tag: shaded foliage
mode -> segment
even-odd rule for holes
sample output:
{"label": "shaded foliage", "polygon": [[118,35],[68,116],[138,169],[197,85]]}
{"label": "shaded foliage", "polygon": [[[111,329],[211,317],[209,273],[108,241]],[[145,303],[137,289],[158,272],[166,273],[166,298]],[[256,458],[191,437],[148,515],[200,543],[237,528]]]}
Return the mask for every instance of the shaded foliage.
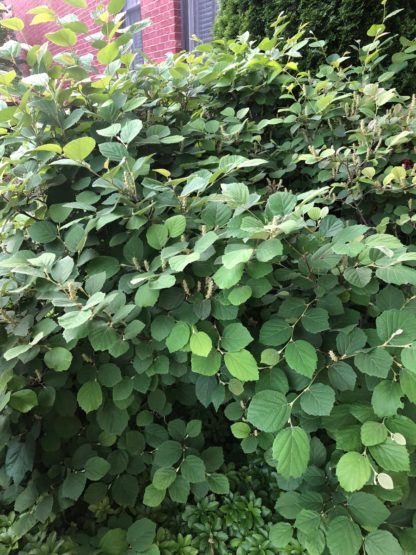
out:
{"label": "shaded foliage", "polygon": [[[0,485],[0,553],[100,555],[231,553],[238,555],[308,554],[355,555],[364,550],[368,555],[413,553],[415,543],[416,349],[415,188],[416,100],[401,96],[390,84],[402,67],[396,60],[382,72],[379,68],[387,42],[380,25],[372,28],[373,39],[359,51],[357,66],[347,66],[336,56],[315,73],[301,71],[295,60],[312,47],[301,31],[287,40],[284,19],[278,21],[273,36],[253,46],[246,37],[199,46],[194,53],[171,56],[162,64],[133,68],[132,33],[146,24],[124,29],[118,0],[96,15],[102,33],[91,38],[98,62],[106,69],[98,75],[92,59],[78,58],[72,50],[80,31],[75,19],[61,20],[46,39],[69,50],[54,57],[46,46],[27,49],[31,75],[21,78],[13,71],[0,73],[1,112],[1,234]],[[404,47],[400,55],[413,60],[412,45]],[[7,48],[18,52],[27,48],[12,41]],[[48,7],[35,14],[55,18]],[[86,6],[85,0],[68,0],[71,5]]]}

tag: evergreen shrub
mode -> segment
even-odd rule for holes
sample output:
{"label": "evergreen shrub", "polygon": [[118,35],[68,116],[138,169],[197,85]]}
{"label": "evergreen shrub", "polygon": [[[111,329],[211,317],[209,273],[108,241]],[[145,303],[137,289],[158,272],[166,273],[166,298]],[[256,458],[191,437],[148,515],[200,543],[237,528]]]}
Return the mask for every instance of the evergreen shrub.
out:
{"label": "evergreen shrub", "polygon": [[[84,28],[74,17],[61,20],[42,46],[27,47],[12,41],[8,47],[25,53],[31,74],[21,78],[12,70],[0,73],[1,204],[0,393],[0,553],[27,555],[224,554],[398,555],[415,553],[416,431],[416,308],[415,191],[416,100],[399,94],[390,84],[399,68],[394,63],[382,74],[379,68],[386,40],[381,26],[373,27],[371,42],[361,49],[359,65],[351,67],[335,56],[316,73],[301,72],[295,59],[312,47],[302,31],[286,40],[284,19],[277,22],[273,36],[253,46],[247,36],[199,46],[194,53],[170,56],[164,63],[133,67],[132,33],[145,24],[123,28],[122,1],[113,0],[94,16],[102,31],[91,38],[99,66],[89,57],[78,58],[73,47]],[[31,9],[35,22],[56,17],[49,7]],[[67,52],[52,56],[48,43],[64,46]],[[24,22],[10,18],[0,23],[19,30]],[[86,7],[85,0],[66,0],[71,6]]]}
{"label": "evergreen shrub", "polygon": [[[328,55],[336,53],[343,56],[347,51],[353,65],[356,63],[356,54],[358,43],[365,44],[368,40],[367,32],[373,23],[382,22],[387,9],[389,13],[388,19],[385,23],[389,31],[399,36],[404,43],[410,46],[409,38],[413,42],[416,37],[416,3],[412,0],[219,0],[219,10],[214,29],[215,38],[234,38],[248,30],[253,39],[260,41],[266,36],[270,37],[273,32],[272,24],[283,11],[287,17],[287,30],[288,36],[295,33],[301,24],[307,25],[307,33],[312,33],[319,39],[326,41],[323,50],[311,50],[305,52],[301,61],[303,69],[311,69],[315,71]],[[412,94],[416,72],[415,62],[409,62],[403,54],[396,53],[396,44],[393,40],[386,51],[389,55],[396,54],[396,61],[406,66],[406,72],[401,74],[395,85],[401,91]]]}

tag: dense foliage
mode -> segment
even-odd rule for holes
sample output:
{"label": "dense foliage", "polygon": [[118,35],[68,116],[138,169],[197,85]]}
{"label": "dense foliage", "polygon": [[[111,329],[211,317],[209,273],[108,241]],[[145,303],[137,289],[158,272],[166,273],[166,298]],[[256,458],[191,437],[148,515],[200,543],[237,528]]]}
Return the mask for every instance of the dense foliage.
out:
{"label": "dense foliage", "polygon": [[[385,23],[389,31],[412,40],[416,37],[416,3],[412,0],[389,0],[383,3],[379,0],[220,0],[220,8],[214,30],[215,38],[235,38],[248,30],[252,38],[259,40],[266,36],[272,36],[272,25],[282,11],[287,15],[287,30],[288,36],[296,32],[300,24],[306,24],[308,31],[314,33],[318,39],[325,39],[325,49],[319,52],[310,50],[306,52],[302,60],[303,69],[316,69],[325,59],[325,55],[336,53],[343,55],[347,51],[355,64],[356,58],[355,53],[358,43],[367,43],[367,32],[373,23],[383,21],[386,3],[392,15]],[[406,74],[402,73],[396,84],[401,90],[407,93],[413,92],[416,69],[415,63],[409,62],[403,54],[396,54],[397,62],[407,64]],[[392,42],[386,52],[390,54],[395,53],[397,42]]]}
{"label": "dense foliage", "polygon": [[[197,53],[174,55],[161,65],[146,64],[134,70],[130,48],[133,29],[122,27],[121,0],[111,0],[107,10],[95,15],[103,31],[91,39],[100,67],[95,70],[89,57],[78,59],[72,48],[83,29],[73,17],[45,37],[68,50],[53,57],[45,44],[26,51],[31,76],[20,78],[12,71],[1,73],[1,268],[0,479],[0,553],[28,555],[221,554],[399,555],[415,553],[416,340],[415,189],[416,99],[400,96],[390,84],[400,67],[395,63],[381,75],[378,69],[384,46],[383,27],[374,27],[372,42],[362,49],[360,65],[346,68],[336,56],[316,74],[302,73],[294,60],[311,46],[301,32],[286,41],[283,20],[278,21],[273,37],[253,46],[247,36],[197,47]],[[50,7],[31,10],[37,21],[56,17]],[[2,23],[18,30],[24,23],[11,18]],[[12,42],[8,47],[24,53],[26,47]],[[85,6],[85,0],[66,0],[74,6]]]}

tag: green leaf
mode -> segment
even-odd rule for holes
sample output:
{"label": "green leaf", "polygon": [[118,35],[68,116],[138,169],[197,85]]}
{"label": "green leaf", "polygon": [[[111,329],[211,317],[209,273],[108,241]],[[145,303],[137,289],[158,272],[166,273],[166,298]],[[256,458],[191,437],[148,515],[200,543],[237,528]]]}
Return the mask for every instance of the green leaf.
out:
{"label": "green leaf", "polygon": [[356,491],[362,489],[369,479],[371,474],[371,466],[367,457],[356,452],[352,451],[345,454],[340,458],[336,468],[336,474],[341,486],[345,491],[350,492]]}
{"label": "green leaf", "polygon": [[346,426],[336,430],[335,432],[336,444],[337,449],[344,451],[357,451],[361,449],[360,430],[360,426],[357,424],[354,425]]}
{"label": "green leaf", "polygon": [[97,481],[102,479],[109,471],[112,465],[106,460],[101,457],[95,456],[88,459],[85,465],[86,477],[90,480]]}
{"label": "green leaf", "polygon": [[213,349],[208,355],[207,357],[203,357],[193,354],[191,358],[191,367],[193,372],[206,376],[212,376],[216,374],[220,369],[221,363],[221,356],[219,352]]}
{"label": "green leaf", "polygon": [[123,339],[128,340],[137,337],[144,328],[145,324],[139,320],[134,320],[128,324],[125,329]]}
{"label": "green leaf", "polygon": [[292,335],[292,327],[283,320],[276,318],[274,318],[269,320],[264,323],[260,330],[260,342],[265,345],[274,347],[280,345],[284,343],[290,339]]}
{"label": "green leaf", "polygon": [[370,421],[367,421],[362,425],[361,430],[361,440],[364,446],[371,446],[379,444],[384,442],[387,437],[388,433],[386,426],[382,423]]}
{"label": "green leaf", "polygon": [[77,396],[78,405],[87,413],[97,410],[101,405],[103,401],[102,391],[100,384],[96,381],[88,381],[83,384],[79,390]]}
{"label": "green leaf", "polygon": [[202,426],[202,421],[200,420],[190,420],[186,425],[186,433],[188,437],[194,438],[199,436],[201,432]]}
{"label": "green leaf", "polygon": [[245,303],[252,295],[252,288],[249,286],[243,286],[232,289],[228,296],[228,300],[231,304],[235,306],[239,306]]}
{"label": "green leaf", "polygon": [[379,34],[383,33],[385,29],[385,25],[383,24],[372,24],[370,28],[367,31],[367,35],[370,37],[375,37]]}
{"label": "green leaf", "polygon": [[49,243],[55,240],[57,236],[57,231],[56,227],[52,222],[46,221],[37,222],[28,228],[29,234],[33,241],[43,244]]}
{"label": "green leaf", "polygon": [[302,509],[296,517],[295,526],[298,530],[300,532],[307,535],[316,533],[321,523],[321,516],[316,512],[312,510],[308,509]]}
{"label": "green leaf", "polygon": [[107,142],[99,144],[99,149],[102,156],[111,161],[121,162],[125,158],[128,156],[128,152],[125,146],[119,143],[115,142]]}
{"label": "green leaf", "polygon": [[397,539],[387,530],[377,530],[372,532],[365,538],[364,543],[366,555],[405,555]]}
{"label": "green leaf", "polygon": [[73,356],[71,352],[66,349],[62,347],[54,347],[48,351],[45,355],[44,360],[47,367],[54,370],[59,372],[68,370],[72,362]]}
{"label": "green leaf", "polygon": [[78,161],[82,161],[90,155],[94,149],[96,145],[95,140],[90,137],[81,137],[70,142],[66,144],[63,148],[64,155],[68,158],[72,160]]}
{"label": "green leaf", "polygon": [[215,283],[220,289],[229,289],[236,285],[240,280],[242,276],[244,268],[244,264],[239,264],[234,267],[230,270],[223,266],[217,270],[213,276],[212,276]]}
{"label": "green leaf", "polygon": [[251,432],[251,428],[250,427],[247,423],[243,422],[237,422],[231,425],[231,431],[234,437],[238,439],[244,439],[250,436]]}
{"label": "green leaf", "polygon": [[115,42],[111,42],[97,52],[97,59],[100,64],[107,65],[109,64],[117,58],[119,54],[119,48]]}
{"label": "green leaf", "polygon": [[[139,134],[143,127],[143,122],[139,119],[133,119],[125,122],[122,126],[120,138],[126,144],[131,143],[138,134]],[[183,216],[177,216],[183,218]]]}
{"label": "green leaf", "polygon": [[174,272],[181,272],[190,264],[194,262],[199,260],[200,256],[199,253],[192,253],[188,255],[182,255],[174,256],[169,259],[169,265]]}
{"label": "green leaf", "polygon": [[94,321],[91,326],[89,333],[89,340],[94,351],[105,351],[111,349],[112,345],[116,342],[118,338],[117,333],[111,325],[112,324],[102,321]]}
{"label": "green leaf", "polygon": [[337,335],[336,342],[337,347],[338,351],[341,355],[350,355],[355,353],[363,348],[367,342],[367,337],[363,331],[358,328],[354,328],[351,332],[347,333],[342,332]]}
{"label": "green leaf", "polygon": [[143,552],[150,548],[155,538],[156,532],[156,524],[152,521],[146,518],[141,518],[133,523],[128,529],[126,539],[130,546],[134,549],[138,551]]}
{"label": "green leaf", "polygon": [[206,473],[205,465],[202,459],[194,455],[188,455],[183,461],[181,465],[181,473],[184,478],[191,483],[196,483],[205,481],[205,471]]}
{"label": "green leaf", "polygon": [[186,220],[185,216],[181,215],[177,215],[171,217],[166,220],[165,224],[167,228],[169,236],[173,238],[181,236],[184,232],[186,228]]}
{"label": "green leaf", "polygon": [[403,368],[400,373],[400,383],[401,389],[409,400],[416,405],[416,372]]}
{"label": "green leaf", "polygon": [[247,329],[240,323],[233,323],[227,325],[224,330],[221,339],[221,344],[224,349],[232,352],[239,351],[243,349],[249,344],[253,341],[253,338]]}
{"label": "green leaf", "polygon": [[275,349],[268,348],[268,349],[263,350],[261,354],[261,363],[267,366],[273,367],[274,366],[279,362],[280,358],[279,352]]}
{"label": "green leaf", "polygon": [[109,4],[108,5],[108,11],[109,13],[114,15],[120,13],[123,9],[125,4],[125,0],[110,0]]}
{"label": "green leaf", "polygon": [[151,334],[153,338],[157,341],[163,341],[170,333],[174,326],[174,322],[173,318],[169,317],[170,316],[159,315],[152,321],[151,326]]}
{"label": "green leaf", "polygon": [[287,344],[284,353],[285,359],[289,367],[300,374],[310,378],[312,377],[317,367],[317,355],[313,346],[309,343],[303,340],[298,340]]}
{"label": "green leaf", "polygon": [[393,359],[385,349],[377,348],[367,353],[359,353],[354,358],[354,364],[360,371],[367,375],[382,378],[386,378],[393,363]]}
{"label": "green leaf", "polygon": [[217,473],[212,473],[207,475],[206,479],[210,490],[214,493],[220,495],[227,495],[230,490],[230,486],[228,478],[225,475]]}
{"label": "green leaf", "polygon": [[276,192],[271,195],[268,200],[266,209],[266,213],[268,213],[272,216],[282,216],[290,214],[293,210],[296,205],[297,199],[293,194],[286,192]]}
{"label": "green leaf", "polygon": [[190,347],[193,354],[202,357],[207,357],[211,351],[213,347],[211,338],[204,332],[199,331],[192,334],[190,340]]}
{"label": "green leaf", "polygon": [[145,489],[143,500],[143,504],[149,507],[154,508],[160,506],[164,499],[166,495],[166,490],[159,490],[155,488],[151,483]]}
{"label": "green leaf", "polygon": [[128,474],[120,474],[116,479],[112,481],[112,487],[111,491],[113,498],[116,503],[122,507],[132,507],[136,504],[137,498],[139,492],[139,488],[137,478]]}
{"label": "green leaf", "polygon": [[290,523],[286,522],[280,522],[271,526],[269,532],[269,540],[271,544],[274,548],[286,548],[291,541],[293,533],[293,529]]}
{"label": "green leaf", "polygon": [[297,478],[303,475],[307,468],[310,456],[310,446],[309,439],[305,431],[299,427],[290,427],[280,431],[277,435],[273,443],[273,457],[277,462],[277,471],[285,478]]}
{"label": "green leaf", "polygon": [[401,285],[405,285],[409,284],[416,285],[416,270],[412,268],[398,264],[398,265],[388,267],[384,268],[378,268],[376,271],[376,276],[380,279],[390,284]]}
{"label": "green leaf", "polygon": [[52,278],[60,283],[65,283],[68,279],[73,270],[74,266],[74,262],[72,258],[68,256],[66,256],[55,263],[52,269],[51,274]]}
{"label": "green leaf", "polygon": [[226,353],[224,356],[225,365],[232,376],[242,381],[249,381],[258,380],[259,374],[256,361],[251,353],[244,349],[239,351]]}
{"label": "green leaf", "polygon": [[401,354],[401,361],[402,363],[405,367],[413,372],[416,372],[416,344],[414,343],[409,346],[409,347],[402,349]]}
{"label": "green leaf", "polygon": [[118,123],[113,123],[113,124],[103,129],[97,129],[97,133],[103,137],[114,137],[119,134],[121,127],[122,126]]}
{"label": "green leaf", "polygon": [[63,28],[57,31],[50,33],[46,33],[45,36],[49,41],[59,46],[66,47],[70,47],[74,46],[77,42],[77,35],[72,30]]}
{"label": "green leaf", "polygon": [[73,252],[80,251],[83,247],[85,243],[86,239],[86,233],[84,227],[76,223],[65,235],[64,241],[66,246],[69,251]]}
{"label": "green leaf", "polygon": [[286,397],[277,391],[267,390],[263,390],[253,396],[248,409],[247,416],[248,421],[252,424],[259,430],[266,432],[275,432],[281,429],[288,421],[290,414],[290,409]]}
{"label": "green leaf", "polygon": [[343,277],[352,285],[356,287],[361,288],[365,287],[371,280],[372,272],[370,268],[347,268],[344,272]]}
{"label": "green leaf", "polygon": [[401,310],[391,309],[383,312],[376,320],[377,334],[382,341],[391,345],[402,345],[410,343],[416,339],[416,317],[412,314]]}
{"label": "green leaf", "polygon": [[303,394],[300,399],[301,407],[303,411],[312,416],[329,416],[335,403],[335,392],[331,387],[321,383],[315,383],[310,386]]}
{"label": "green leaf", "polygon": [[416,445],[416,424],[413,420],[405,416],[401,415],[391,418],[387,419],[386,424],[390,432],[399,433],[403,435],[409,445]]}
{"label": "green leaf", "polygon": [[100,542],[100,548],[105,555],[123,555],[127,552],[128,546],[126,539],[126,531],[119,528],[116,528],[109,530],[101,537]]}
{"label": "green leaf", "polygon": [[399,383],[385,380],[376,385],[373,391],[371,402],[375,414],[380,417],[394,416],[400,408],[403,408],[403,404],[401,400],[403,393]]}
{"label": "green leaf", "polygon": [[188,325],[184,322],[177,322],[173,327],[166,340],[166,346],[171,354],[172,353],[178,351],[184,347],[188,343],[190,335],[190,329]]}
{"label": "green leaf", "polygon": [[410,465],[408,452],[405,446],[400,445],[388,437],[383,444],[373,446],[369,448],[371,455],[375,460],[384,470],[396,472],[404,472],[409,471]]}
{"label": "green leaf", "polygon": [[371,531],[379,527],[382,523],[386,521],[390,514],[389,510],[385,506],[380,499],[379,499],[374,495],[363,492],[359,492],[351,495],[348,499],[348,509],[355,520],[362,526]]}
{"label": "green leaf", "polygon": [[188,481],[182,476],[178,476],[174,483],[170,486],[169,491],[170,498],[177,503],[186,503],[190,492],[190,485]]}
{"label": "green leaf", "polygon": [[329,329],[329,316],[328,312],[324,309],[320,308],[314,308],[307,311],[302,318],[301,322],[306,331],[313,333],[319,333],[325,330]]}
{"label": "green leaf", "polygon": [[15,31],[22,31],[24,28],[24,21],[16,17],[7,18],[1,17],[0,20],[0,26]]}
{"label": "green leaf", "polygon": [[246,244],[240,243],[236,244],[230,244],[226,246],[224,256],[223,254],[222,261],[225,269],[230,270],[239,265],[245,263],[249,261],[251,257],[254,249]]}
{"label": "green leaf", "polygon": [[362,542],[362,538],[360,529],[358,525],[351,521],[351,519],[345,516],[339,516],[330,520],[327,533],[327,544],[331,555],[356,555],[360,550]]}
{"label": "green leaf", "polygon": [[331,384],[334,388],[340,391],[353,391],[356,383],[357,376],[351,366],[342,361],[334,364],[329,368],[328,373],[328,377]]}
{"label": "green leaf", "polygon": [[182,447],[180,443],[176,441],[167,440],[159,445],[154,456],[154,464],[161,467],[170,467],[174,465],[181,457],[183,453]]}
{"label": "green leaf", "polygon": [[17,346],[7,350],[4,354],[4,359],[7,361],[11,360],[14,358],[16,358],[30,350],[33,347],[29,344],[24,344],[26,345],[17,345]]}
{"label": "green leaf", "polygon": [[22,389],[15,392],[10,396],[9,406],[15,410],[22,413],[27,413],[31,411],[35,407],[38,405],[38,400],[36,394],[33,390],[29,389]]}
{"label": "green leaf", "polygon": [[283,252],[283,247],[282,242],[278,239],[269,239],[269,240],[261,242],[256,249],[256,257],[258,261],[263,262],[267,262],[271,260],[277,256],[281,256]]}
{"label": "green leaf", "polygon": [[161,468],[157,469],[153,477],[152,483],[155,488],[159,490],[166,490],[175,480],[177,476],[176,470],[170,467]]}
{"label": "green leaf", "polygon": [[135,304],[141,308],[146,307],[151,307],[155,305],[159,298],[160,292],[156,289],[151,289],[148,283],[146,283],[139,288],[136,293],[134,299]]}
{"label": "green leaf", "polygon": [[147,240],[150,246],[156,250],[161,250],[168,240],[168,231],[167,227],[163,224],[154,224],[150,226],[146,234]]}
{"label": "green leaf", "polygon": [[72,6],[82,8],[86,8],[88,7],[87,2],[86,0],[64,0],[64,4],[65,3]]}
{"label": "green leaf", "polygon": [[182,142],[184,139],[184,137],[180,135],[169,135],[171,136],[162,137],[160,140],[161,143],[166,144],[176,144]]}
{"label": "green leaf", "polygon": [[66,477],[62,484],[62,494],[65,498],[74,500],[74,501],[78,500],[84,490],[86,483],[86,478],[85,473],[81,472],[70,472]]}

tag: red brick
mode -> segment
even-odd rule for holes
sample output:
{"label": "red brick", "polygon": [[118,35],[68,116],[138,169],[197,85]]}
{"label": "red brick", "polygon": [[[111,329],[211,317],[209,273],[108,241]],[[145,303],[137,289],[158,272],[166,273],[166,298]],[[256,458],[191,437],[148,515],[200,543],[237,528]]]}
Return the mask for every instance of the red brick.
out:
{"label": "red brick", "polygon": [[[164,59],[166,53],[180,51],[183,47],[182,43],[181,20],[181,4],[180,0],[142,0],[141,9],[141,14],[143,19],[151,19],[152,23],[151,27],[143,31],[143,48],[146,54],[155,61],[160,61]],[[152,41],[152,37],[157,37],[156,43]]]}
{"label": "red brick", "polygon": [[[167,53],[180,51],[183,47],[182,43],[181,0],[141,0],[141,19],[151,19],[153,25],[143,31],[143,49],[148,56],[155,61],[162,61]],[[85,38],[89,34],[98,32],[99,28],[94,23],[91,17],[92,12],[99,6],[103,4],[102,0],[87,0],[89,9],[76,8],[66,4],[61,0],[12,0],[13,14],[25,21],[25,29],[19,34],[18,39],[23,42],[30,44],[42,44],[45,39],[45,34],[58,29],[59,25],[53,22],[37,25],[29,25],[34,15],[26,15],[28,10],[41,4],[46,5],[55,11],[58,16],[62,17],[70,13],[75,13],[81,22],[85,23],[89,29],[88,33],[79,35],[77,44],[74,49],[80,55],[91,53],[95,55],[96,51]],[[64,48],[51,44],[50,49],[53,54],[70,50],[69,48]]]}

